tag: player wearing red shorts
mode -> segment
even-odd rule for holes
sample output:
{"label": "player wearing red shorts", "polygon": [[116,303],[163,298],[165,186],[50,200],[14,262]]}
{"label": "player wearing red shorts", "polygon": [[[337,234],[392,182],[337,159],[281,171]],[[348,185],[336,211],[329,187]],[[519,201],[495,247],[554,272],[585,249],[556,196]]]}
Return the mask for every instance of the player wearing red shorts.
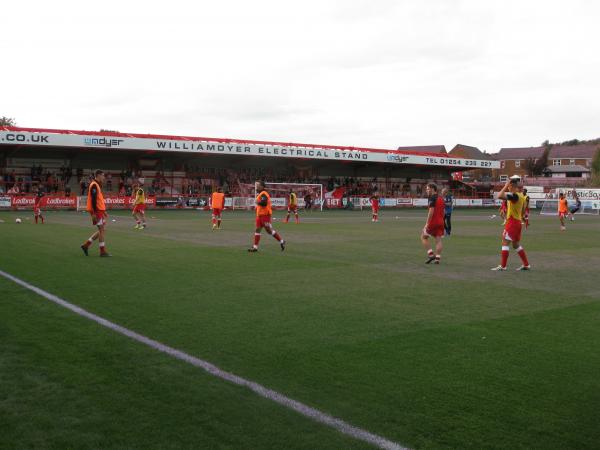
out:
{"label": "player wearing red shorts", "polygon": [[273,228],[271,223],[272,215],[272,209],[270,196],[266,190],[264,182],[258,180],[255,184],[255,188],[259,193],[256,198],[256,226],[254,238],[254,243],[252,247],[247,250],[250,252],[257,252],[259,243],[261,236],[262,227],[280,243],[281,251],[285,251],[285,242],[277,232]]}
{"label": "player wearing red shorts", "polygon": [[218,187],[216,191],[212,194],[211,198],[212,216],[212,230],[220,229],[221,225],[222,217],[222,212],[224,208],[224,203],[225,195],[222,191],[222,187]]}
{"label": "player wearing red shorts", "polygon": [[527,194],[527,189],[524,188],[522,191],[525,199],[525,209],[523,219],[526,228],[527,230],[529,225],[530,205],[530,198]]}
{"label": "player wearing red shorts", "polygon": [[100,170],[96,170],[94,179],[90,183],[88,188],[87,203],[87,210],[91,216],[93,225],[99,229],[87,240],[80,246],[85,255],[88,256],[88,249],[97,238],[99,241],[100,257],[110,257],[111,255],[106,251],[105,242],[105,228],[107,217],[105,203],[101,187],[105,179],[104,171]]}
{"label": "player wearing red shorts", "polygon": [[134,205],[132,213],[133,216],[136,221],[135,229],[141,230],[146,228],[145,213],[146,206],[145,193],[143,189],[143,179],[139,179],[139,184],[135,187],[134,192],[135,195],[134,200]]}
{"label": "player wearing red shorts", "polygon": [[44,196],[43,190],[40,188],[35,199],[34,208],[34,219],[36,224],[38,224],[38,219],[41,219],[41,223],[44,224],[44,217],[41,212],[41,203]]}
{"label": "player wearing red shorts", "polygon": [[500,216],[503,220],[503,225],[507,224],[506,223],[507,204],[507,200],[503,200],[499,210],[499,214]]}
{"label": "player wearing red shorts", "polygon": [[288,223],[289,221],[290,215],[293,213],[295,216],[295,223],[299,223],[298,206],[297,196],[296,193],[294,193],[292,189],[289,190],[288,201],[288,206],[286,218],[285,217],[284,223]]}
{"label": "player wearing red shorts", "polygon": [[520,244],[521,239],[522,223],[526,205],[525,196],[519,190],[519,184],[520,178],[515,176],[510,178],[499,193],[498,198],[503,200],[507,200],[507,216],[505,227],[502,236],[501,264],[491,269],[494,271],[504,271],[506,270],[510,247],[508,243],[512,243],[513,248],[516,250],[523,264],[516,270],[530,270],[530,265],[524,249]]}
{"label": "player wearing red shorts", "polygon": [[569,212],[568,203],[568,202],[566,198],[562,192],[559,194],[558,209],[558,214],[561,226],[560,228],[562,232],[566,230],[565,223],[565,216],[566,218]]}
{"label": "player wearing red shorts", "polygon": [[375,189],[370,199],[372,210],[372,222],[378,222],[378,214],[380,201],[379,196],[376,189]]}
{"label": "player wearing red shorts", "polygon": [[[428,258],[426,264],[434,263],[439,264],[441,260],[441,255],[443,247],[442,242],[442,238],[445,232],[444,223],[445,203],[443,197],[438,195],[438,190],[437,185],[433,183],[429,183],[426,187],[426,192],[428,196],[428,206],[429,206],[427,219],[421,238],[424,248],[426,249]],[[434,238],[436,243],[436,250],[434,254],[429,240],[430,236]]]}

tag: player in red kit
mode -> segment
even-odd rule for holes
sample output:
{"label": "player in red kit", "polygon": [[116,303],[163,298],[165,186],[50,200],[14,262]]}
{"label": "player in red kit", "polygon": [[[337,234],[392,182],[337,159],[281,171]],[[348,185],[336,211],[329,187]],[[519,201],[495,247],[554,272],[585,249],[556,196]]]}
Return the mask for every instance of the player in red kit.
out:
{"label": "player in red kit", "polygon": [[523,188],[522,191],[523,195],[525,199],[525,209],[523,217],[523,222],[526,228],[527,230],[529,226],[530,206],[530,198],[528,194],[527,193],[527,189]]}
{"label": "player in red kit", "polygon": [[506,223],[507,205],[507,201],[505,200],[503,200],[501,204],[501,206],[499,210],[500,217],[503,219],[503,225],[507,224]]}
{"label": "player in red kit", "polygon": [[377,189],[375,189],[370,199],[372,210],[372,222],[378,222],[379,200],[380,202],[379,196],[377,192]]}
{"label": "player in red kit", "polygon": [[34,219],[36,224],[38,224],[38,219],[41,219],[41,223],[44,224],[44,217],[41,212],[41,205],[44,194],[42,189],[40,189],[37,194],[34,205]]}
{"label": "player in red kit", "polygon": [[258,250],[258,246],[260,242],[262,227],[280,243],[281,251],[284,251],[286,242],[282,238],[273,228],[271,223],[272,219],[272,206],[270,196],[265,188],[265,184],[262,180],[255,183],[255,188],[258,193],[256,200],[256,225],[254,237],[254,243],[252,247],[247,250],[252,253],[259,251]]}
{"label": "player in red kit", "polygon": [[[444,226],[444,221],[445,203],[443,197],[439,195],[437,185],[433,183],[429,183],[426,187],[426,191],[428,196],[428,214],[426,223],[422,233],[421,240],[427,252],[428,257],[426,264],[433,262],[436,264],[440,264],[442,249],[443,249],[442,240],[445,231]],[[435,254],[429,240],[430,237],[434,238],[436,243],[435,248]]]}

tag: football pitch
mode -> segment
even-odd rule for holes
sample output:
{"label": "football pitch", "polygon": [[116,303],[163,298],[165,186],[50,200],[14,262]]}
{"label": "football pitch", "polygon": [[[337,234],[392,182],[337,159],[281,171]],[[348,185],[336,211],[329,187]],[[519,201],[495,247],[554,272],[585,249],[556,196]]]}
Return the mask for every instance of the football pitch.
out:
{"label": "football pitch", "polygon": [[[370,211],[331,211],[302,214],[300,224],[281,224],[282,212],[276,212],[274,226],[288,243],[284,253],[273,238],[263,233],[259,253],[249,254],[255,219],[251,212],[224,212],[222,230],[212,231],[208,211],[148,211],[148,229],[135,231],[129,211],[111,213],[106,242],[112,258],[99,258],[96,243],[86,258],[78,246],[93,232],[87,213],[47,212],[47,224],[34,226],[31,213],[0,212],[0,270],[121,326],[210,363],[362,429],[412,449],[600,449],[600,217],[580,216],[561,233],[557,218],[534,215],[522,242],[534,269],[518,273],[519,257],[511,250],[508,272],[489,271],[499,263],[501,222],[488,211],[454,211],[452,237],[444,239],[442,265],[428,265],[419,238],[426,210],[383,210],[380,223],[370,223]],[[61,307],[0,276],[0,448],[81,449],[366,449],[372,446],[177,359],[143,345]]]}

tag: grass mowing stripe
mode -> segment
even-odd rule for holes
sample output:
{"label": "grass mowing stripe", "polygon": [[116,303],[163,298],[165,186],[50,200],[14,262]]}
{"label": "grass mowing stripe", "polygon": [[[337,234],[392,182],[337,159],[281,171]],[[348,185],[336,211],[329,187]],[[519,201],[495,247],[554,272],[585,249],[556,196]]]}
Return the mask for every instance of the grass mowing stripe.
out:
{"label": "grass mowing stripe", "polygon": [[0,275],[9,280],[37,294],[58,305],[114,331],[161,352],[200,368],[214,376],[237,385],[246,387],[260,396],[293,410],[320,423],[335,429],[344,434],[386,450],[408,450],[400,445],[385,438],[371,433],[288,397],[254,382],[225,371],[210,363],[173,348],[109,321],[83,309],[5,272],[0,269]]}

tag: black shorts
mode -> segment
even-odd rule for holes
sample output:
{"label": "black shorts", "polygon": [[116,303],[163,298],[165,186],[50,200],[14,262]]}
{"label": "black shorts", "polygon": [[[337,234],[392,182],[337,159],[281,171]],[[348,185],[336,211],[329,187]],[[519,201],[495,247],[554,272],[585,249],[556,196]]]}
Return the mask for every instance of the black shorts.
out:
{"label": "black shorts", "polygon": [[573,214],[579,211],[580,209],[580,207],[574,207],[570,209],[570,212]]}

